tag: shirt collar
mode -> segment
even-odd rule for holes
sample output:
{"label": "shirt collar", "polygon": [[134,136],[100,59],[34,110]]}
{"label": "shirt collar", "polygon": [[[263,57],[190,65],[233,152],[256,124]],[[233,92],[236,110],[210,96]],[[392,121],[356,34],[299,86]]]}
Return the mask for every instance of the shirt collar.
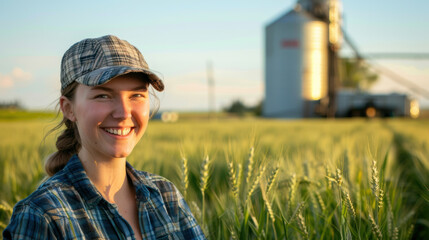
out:
{"label": "shirt collar", "polygon": [[[100,201],[104,199],[88,177],[78,156],[76,155],[77,154],[73,155],[64,168],[66,175],[71,183],[90,207],[97,205]],[[143,172],[139,172],[135,169],[127,161],[126,166],[127,171],[127,175],[132,181],[134,186],[135,186],[137,198],[144,200],[150,198],[150,192],[154,191],[159,193],[159,191],[155,184],[151,181],[151,177],[147,173]]]}
{"label": "shirt collar", "polygon": [[147,200],[145,199],[150,198],[150,192],[159,192],[159,190],[156,186],[152,181],[152,179],[148,173],[144,172],[138,171],[127,162],[126,164],[127,172],[127,176],[131,179],[136,190],[136,196],[142,200]]}

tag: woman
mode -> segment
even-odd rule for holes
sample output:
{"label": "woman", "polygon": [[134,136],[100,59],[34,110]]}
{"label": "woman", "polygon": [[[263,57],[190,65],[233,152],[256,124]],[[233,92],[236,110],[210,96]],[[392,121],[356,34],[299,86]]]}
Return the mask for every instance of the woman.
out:
{"label": "woman", "polygon": [[103,37],[83,40],[73,45],[63,56],[61,67],[61,87],[60,108],[64,116],[62,123],[67,127],[58,138],[56,143],[58,151],[49,157],[44,167],[51,177],[27,198],[19,202],[15,207],[10,223],[3,233],[4,239],[205,239],[201,229],[196,222],[185,201],[175,186],[163,177],[135,170],[126,159],[145,132],[149,118],[149,86],[163,92],[164,86],[161,80],[150,71],[141,53],[134,46],[111,35]]}

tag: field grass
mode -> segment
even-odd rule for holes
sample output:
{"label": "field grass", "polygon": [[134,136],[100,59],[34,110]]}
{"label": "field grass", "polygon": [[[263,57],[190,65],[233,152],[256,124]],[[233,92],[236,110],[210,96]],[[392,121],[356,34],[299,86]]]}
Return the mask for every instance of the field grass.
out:
{"label": "field grass", "polygon": [[[401,119],[381,120],[299,120],[289,121],[254,119],[228,119],[205,121],[191,119],[174,123],[151,122],[145,135],[128,160],[138,169],[163,175],[175,183],[181,190],[203,230],[210,239],[420,239],[429,234],[429,121]],[[7,225],[14,204],[31,193],[45,176],[43,170],[43,159],[54,150],[55,133],[42,142],[44,134],[56,124],[49,118],[33,118],[29,120],[0,121],[0,232]]]}
{"label": "field grass", "polygon": [[28,111],[16,109],[0,109],[0,121],[7,121],[26,120],[43,119],[50,118],[54,118],[56,115],[56,113],[48,111]]}

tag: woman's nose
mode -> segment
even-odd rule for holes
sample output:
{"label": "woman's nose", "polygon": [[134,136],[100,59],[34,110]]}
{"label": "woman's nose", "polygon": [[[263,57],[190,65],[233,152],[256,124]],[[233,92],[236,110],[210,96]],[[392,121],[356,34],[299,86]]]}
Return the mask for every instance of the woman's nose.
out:
{"label": "woman's nose", "polygon": [[112,116],[115,118],[120,119],[124,119],[131,118],[131,106],[129,102],[125,99],[118,99],[115,103],[114,110]]}

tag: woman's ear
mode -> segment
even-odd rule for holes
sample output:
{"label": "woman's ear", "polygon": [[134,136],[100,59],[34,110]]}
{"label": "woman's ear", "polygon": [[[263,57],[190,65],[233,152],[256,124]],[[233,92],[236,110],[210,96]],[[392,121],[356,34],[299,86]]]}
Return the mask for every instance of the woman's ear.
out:
{"label": "woman's ear", "polygon": [[74,122],[76,121],[76,118],[73,112],[73,104],[67,97],[63,96],[61,96],[60,99],[60,108],[64,116],[65,117],[71,121]]}

